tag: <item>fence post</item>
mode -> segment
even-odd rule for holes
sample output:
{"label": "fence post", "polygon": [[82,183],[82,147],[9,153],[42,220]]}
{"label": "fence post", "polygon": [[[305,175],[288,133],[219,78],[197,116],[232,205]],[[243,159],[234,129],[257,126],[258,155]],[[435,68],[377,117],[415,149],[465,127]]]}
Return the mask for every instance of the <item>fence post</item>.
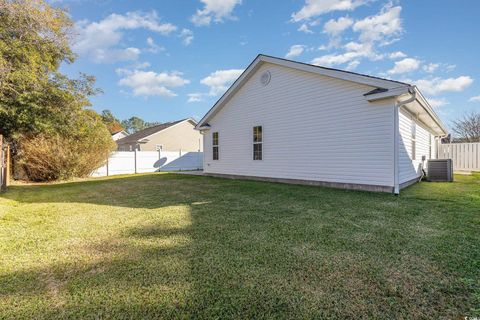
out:
{"label": "fence post", "polygon": [[10,146],[9,143],[8,145],[7,143],[6,154],[6,186],[9,186],[10,184],[11,166]]}
{"label": "fence post", "polygon": [[109,174],[109,159],[110,155],[108,155],[106,163],[106,175],[108,178]]}
{"label": "fence post", "polygon": [[0,191],[5,191],[6,187],[5,167],[5,152],[3,136],[1,134],[0,137],[0,158],[1,162],[0,171]]}
{"label": "fence post", "polygon": [[134,153],[134,173],[137,174],[137,151],[135,148]]}

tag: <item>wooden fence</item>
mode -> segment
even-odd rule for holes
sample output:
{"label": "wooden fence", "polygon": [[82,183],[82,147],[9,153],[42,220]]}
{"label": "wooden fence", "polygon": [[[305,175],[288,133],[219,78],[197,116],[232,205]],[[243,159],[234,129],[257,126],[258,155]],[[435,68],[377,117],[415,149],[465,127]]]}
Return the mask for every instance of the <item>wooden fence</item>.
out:
{"label": "wooden fence", "polygon": [[452,159],[454,171],[480,171],[480,143],[452,143],[450,144],[440,144],[438,148],[438,159]]}

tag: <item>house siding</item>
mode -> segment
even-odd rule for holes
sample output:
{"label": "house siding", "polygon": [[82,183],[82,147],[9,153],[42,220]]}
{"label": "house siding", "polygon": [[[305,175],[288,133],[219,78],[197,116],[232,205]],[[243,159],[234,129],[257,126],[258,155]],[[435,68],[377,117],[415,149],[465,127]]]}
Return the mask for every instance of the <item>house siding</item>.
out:
{"label": "house siding", "polygon": [[119,151],[129,151],[134,150],[137,145],[140,151],[156,151],[156,145],[162,145],[162,150],[167,151],[176,151],[195,152],[203,150],[203,138],[199,131],[194,129],[194,124],[188,121],[184,121],[175,125],[158,132],[147,137],[148,142],[139,144],[137,142],[133,143],[125,143],[118,146]]}
{"label": "house siding", "polygon": [[[399,178],[400,184],[407,182],[420,177],[422,174],[422,165],[426,167],[428,159],[436,157],[436,144],[434,135],[431,133],[407,111],[403,107],[399,111],[399,129],[401,138],[399,144]],[[415,123],[416,129],[416,147],[415,160],[412,159],[412,150],[411,127],[412,123]],[[425,156],[426,160],[422,163],[422,157]],[[430,154],[430,141],[431,143],[432,150]]]}
{"label": "house siding", "polygon": [[192,152],[203,151],[202,142],[203,138],[199,131],[194,129],[194,124],[188,121],[185,121],[161,131],[147,138],[149,140],[146,144],[141,144],[141,151],[155,151],[157,143],[163,145],[163,150],[170,151],[175,151],[179,150]]}
{"label": "house siding", "polygon": [[[208,122],[211,128],[204,136],[204,169],[205,173],[278,178],[386,186],[393,186],[394,182],[393,134],[394,112],[394,99],[371,103],[362,95],[374,88],[369,86],[266,63],[262,65],[228,102]],[[263,126],[263,160],[253,161],[253,126]],[[219,160],[212,160],[212,132],[219,132]],[[271,74],[271,82],[266,87],[260,84],[259,77],[267,69]]]}

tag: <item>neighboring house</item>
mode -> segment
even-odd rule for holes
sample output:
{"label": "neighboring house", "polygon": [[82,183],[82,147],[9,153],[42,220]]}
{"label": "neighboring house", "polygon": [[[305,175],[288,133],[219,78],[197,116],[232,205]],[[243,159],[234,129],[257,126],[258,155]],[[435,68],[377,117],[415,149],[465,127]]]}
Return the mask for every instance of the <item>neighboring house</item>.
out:
{"label": "neighboring house", "polygon": [[156,125],[134,133],[116,141],[119,151],[131,151],[135,150],[140,151],[156,151],[160,150],[171,151],[180,151],[193,152],[202,151],[202,135],[193,127],[197,124],[195,120],[189,118],[177,121]]}
{"label": "neighboring house", "polygon": [[111,135],[113,140],[116,141],[129,135],[128,134],[128,133],[123,130],[121,131],[117,131],[119,132],[114,133]]}
{"label": "neighboring house", "polygon": [[448,133],[446,129],[418,88],[409,84],[355,73],[301,63],[263,55],[259,55],[195,127],[204,135],[204,173],[208,175],[257,179],[399,193],[400,189],[415,182],[420,178],[427,159],[435,157],[436,140]]}

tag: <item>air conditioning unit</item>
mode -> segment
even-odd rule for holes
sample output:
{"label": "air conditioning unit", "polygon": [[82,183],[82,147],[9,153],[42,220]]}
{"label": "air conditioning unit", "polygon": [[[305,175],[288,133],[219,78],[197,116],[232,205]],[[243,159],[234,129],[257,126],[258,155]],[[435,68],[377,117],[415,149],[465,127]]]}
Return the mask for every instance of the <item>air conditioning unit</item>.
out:
{"label": "air conditioning unit", "polygon": [[453,182],[453,164],[452,159],[429,159],[427,163],[427,177],[428,181],[441,182]]}

